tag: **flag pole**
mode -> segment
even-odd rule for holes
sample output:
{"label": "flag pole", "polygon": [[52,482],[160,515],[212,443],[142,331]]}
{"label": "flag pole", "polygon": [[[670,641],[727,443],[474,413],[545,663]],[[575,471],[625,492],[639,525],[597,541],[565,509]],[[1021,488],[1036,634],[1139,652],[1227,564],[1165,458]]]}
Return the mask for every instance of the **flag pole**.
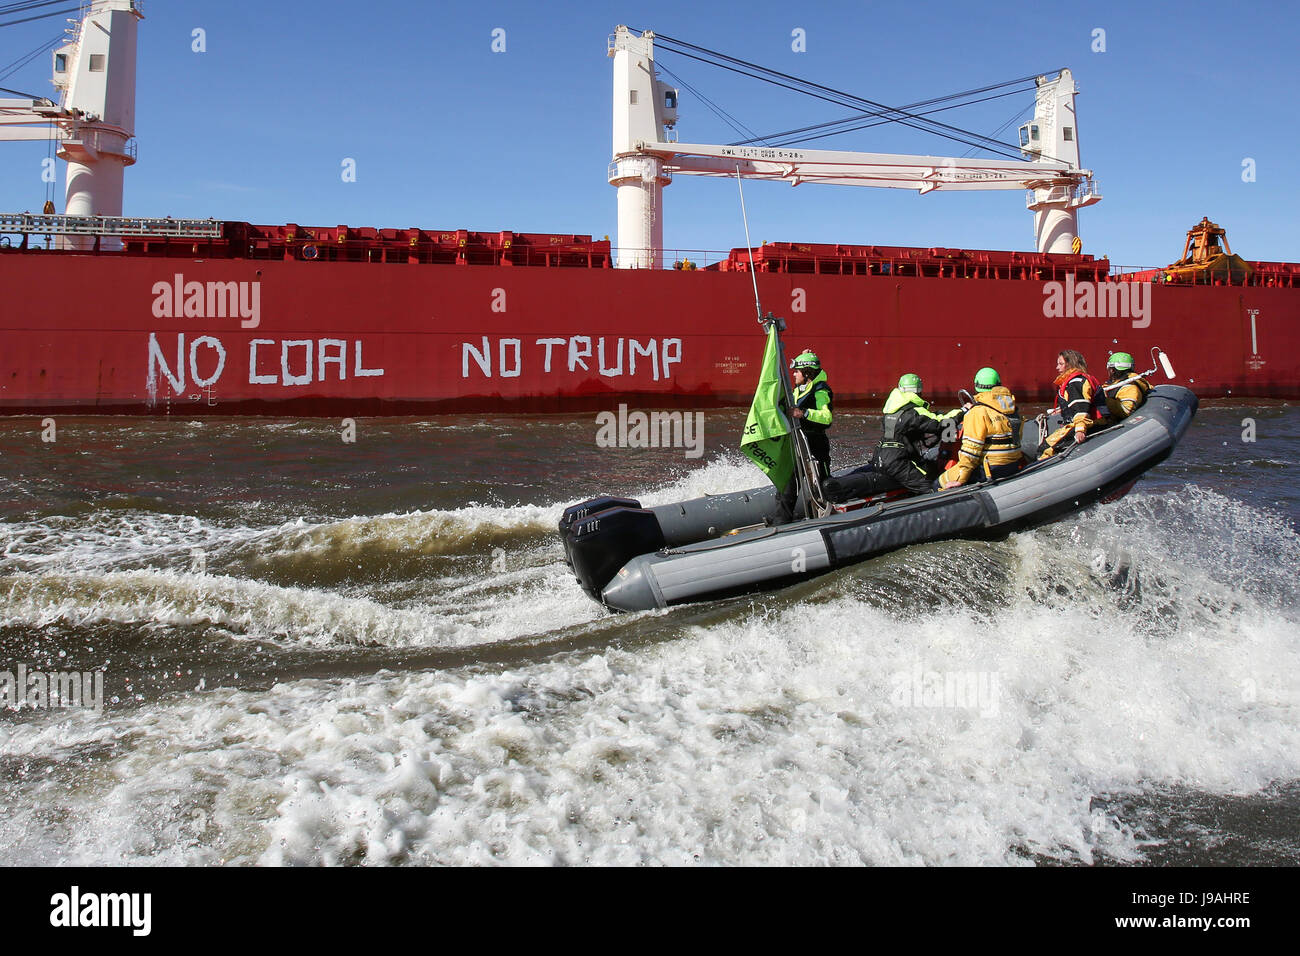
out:
{"label": "flag pole", "polygon": [[787,411],[783,415],[793,440],[796,461],[795,476],[799,492],[803,498],[805,517],[811,518],[825,512],[827,507],[817,468],[812,463],[811,454],[799,420],[787,413],[796,406],[788,374],[787,359],[781,334],[786,328],[786,321],[771,314],[763,315],[757,284],[756,272],[744,198],[740,166],[735,166],[739,192],[757,316],[766,334],[775,325],[782,386]]}
{"label": "flag pole", "polygon": [[[742,179],[739,165],[736,165],[736,174],[742,210],[747,251],[749,259],[751,277],[753,285],[757,318],[760,324],[764,324],[766,333],[766,325],[761,308],[752,251],[752,245],[748,226],[747,213],[743,195]],[[782,352],[782,360],[784,369],[784,356]],[[783,323],[778,332],[784,328]]]}

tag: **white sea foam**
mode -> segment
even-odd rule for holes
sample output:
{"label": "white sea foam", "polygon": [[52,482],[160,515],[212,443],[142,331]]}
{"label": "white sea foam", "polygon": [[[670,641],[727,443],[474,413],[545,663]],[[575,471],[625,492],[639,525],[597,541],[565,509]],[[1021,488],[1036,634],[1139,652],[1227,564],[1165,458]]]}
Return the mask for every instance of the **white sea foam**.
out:
{"label": "white sea foam", "polygon": [[633,495],[645,507],[653,507],[662,504],[710,494],[719,494],[744,490],[763,486],[767,480],[750,460],[736,453],[729,454],[711,459],[704,465],[683,469],[682,473],[669,482]]}
{"label": "white sea foam", "polygon": [[[55,623],[82,626],[111,622],[148,626],[207,625],[220,627],[241,638],[307,646],[463,647],[541,633],[594,618],[600,613],[594,604],[579,603],[557,586],[573,578],[563,564],[549,563],[505,571],[490,578],[450,579],[419,608],[395,608],[366,597],[343,595],[333,591],[277,585],[224,575],[148,569],[116,572],[18,574],[0,577],[0,625],[39,628]],[[499,589],[508,589],[512,600],[499,600]]]}
{"label": "white sea foam", "polygon": [[240,525],[220,525],[202,521],[190,515],[134,511],[106,511],[85,515],[48,517],[40,520],[0,524],[0,570],[79,569],[114,566],[135,562],[188,561],[193,549],[215,551],[258,535],[257,529]]}
{"label": "white sea foam", "polygon": [[[0,728],[5,753],[52,769],[11,778],[0,835],[0,862],[523,863],[1013,864],[1041,855],[1088,862],[1100,850],[1120,859],[1142,859],[1143,837],[1092,803],[1093,796],[1170,786],[1241,794],[1300,777],[1300,659],[1294,591],[1266,556],[1291,561],[1299,545],[1285,523],[1212,494],[1192,493],[1182,516],[1141,497],[1063,525],[992,544],[929,546],[901,562],[876,562],[829,579],[814,599],[792,603],[787,592],[758,600],[703,628],[672,612],[652,619],[677,633],[673,641],[638,642],[644,618],[629,618],[615,646],[492,670],[383,673],[361,679],[299,680],[264,691],[208,690],[93,719],[40,717]],[[978,708],[898,694],[917,675],[996,674],[996,707]],[[878,605],[870,582],[918,572],[927,590],[941,566],[963,591],[936,602]],[[583,601],[574,586],[554,582],[519,596],[520,615],[500,627],[530,625],[548,586],[564,601]],[[256,593],[250,600],[285,603],[283,618],[299,629],[322,594]],[[988,600],[962,604],[978,583],[977,575],[996,565]],[[56,802],[69,810],[58,822],[36,809]],[[1206,531],[1234,530],[1207,546]]]}
{"label": "white sea foam", "polygon": [[355,558],[371,556],[378,551],[396,551],[408,554],[466,553],[487,544],[501,543],[521,536],[536,536],[554,532],[564,507],[527,505],[508,507],[471,503],[462,508],[369,516],[356,516],[324,523],[293,522],[263,534],[250,543],[263,551],[265,557],[288,555],[313,558],[326,554]]}

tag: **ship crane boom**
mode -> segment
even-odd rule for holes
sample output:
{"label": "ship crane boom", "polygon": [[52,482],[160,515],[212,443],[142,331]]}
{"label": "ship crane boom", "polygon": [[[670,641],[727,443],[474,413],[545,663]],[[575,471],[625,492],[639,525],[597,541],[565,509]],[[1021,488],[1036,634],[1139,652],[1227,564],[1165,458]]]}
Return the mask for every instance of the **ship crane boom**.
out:
{"label": "ship crane boom", "polygon": [[661,158],[668,174],[735,177],[737,167],[744,178],[786,181],[796,185],[807,182],[912,189],[924,194],[936,190],[1011,190],[1073,185],[1091,180],[1092,173],[1060,163],[1040,163],[837,151],[639,142],[637,152]]}
{"label": "ship crane boom", "polygon": [[1020,128],[1020,147],[1024,160],[922,156],[761,146],[686,144],[675,141],[677,91],[655,77],[653,32],[637,34],[621,25],[610,39],[609,53],[614,62],[613,158],[607,179],[618,189],[619,268],[659,268],[663,245],[662,190],[677,175],[736,177],[787,182],[911,189],[922,195],[935,191],[1028,190],[1027,208],[1034,213],[1036,242],[1039,252],[1068,253],[1079,251],[1076,210],[1101,200],[1090,170],[1080,167],[1074,100],[1077,91],[1069,69],[1052,78],[1038,76],[1034,119]]}

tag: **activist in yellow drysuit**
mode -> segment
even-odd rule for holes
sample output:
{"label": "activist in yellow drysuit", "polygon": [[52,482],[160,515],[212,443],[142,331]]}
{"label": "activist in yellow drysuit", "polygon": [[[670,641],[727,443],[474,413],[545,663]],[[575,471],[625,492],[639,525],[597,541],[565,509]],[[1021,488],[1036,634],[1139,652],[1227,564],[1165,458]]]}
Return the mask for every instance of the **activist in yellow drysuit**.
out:
{"label": "activist in yellow drysuit", "polygon": [[963,435],[957,463],[939,478],[940,488],[956,487],[973,481],[1007,477],[1018,472],[1025,465],[1020,443],[1021,420],[1014,395],[1000,383],[1000,377],[994,369],[986,367],[977,372],[975,401],[962,419]]}

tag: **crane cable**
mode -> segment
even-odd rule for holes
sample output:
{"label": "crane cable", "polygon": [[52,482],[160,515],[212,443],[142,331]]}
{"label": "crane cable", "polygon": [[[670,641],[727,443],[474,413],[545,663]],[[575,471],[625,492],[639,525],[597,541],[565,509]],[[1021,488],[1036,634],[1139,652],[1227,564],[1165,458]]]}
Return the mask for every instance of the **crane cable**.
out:
{"label": "crane cable", "polygon": [[[775,145],[784,146],[813,141],[844,133],[853,132],[888,124],[894,121],[887,118],[878,118],[870,122],[837,130],[832,130],[813,136],[804,136],[776,143]],[[923,112],[918,115],[927,115],[937,112],[941,112],[995,99],[1024,93],[1028,90],[1018,89],[966,102],[937,107]],[[855,118],[848,118],[838,123],[850,122]],[[980,147],[971,146],[968,152]],[[819,124],[824,126],[828,126],[833,124]],[[864,116],[870,114],[859,114]]]}
{"label": "crane cable", "polygon": [[672,79],[681,88],[685,89],[692,94],[725,123],[740,135],[748,135],[751,139],[742,142],[766,141],[762,137],[758,137],[754,132],[719,106],[677,74],[661,64],[656,64],[661,71]]}
{"label": "crane cable", "polygon": [[[850,100],[886,113],[900,113],[899,122],[904,122],[903,118],[916,119],[934,127],[931,131],[939,135],[945,135],[940,129],[946,129],[951,133],[984,141],[990,150],[1006,150],[1007,145],[977,133],[934,121],[927,121],[910,113],[904,108],[895,108],[861,97],[734,57],[678,39],[655,33],[655,39],[702,53],[767,75],[759,75],[741,70],[734,71],[781,86],[786,85],[768,77],[775,77],[793,82],[808,88],[800,91],[813,96],[824,94]],[[720,62],[715,65],[730,69]],[[681,50],[671,51],[684,55]]]}
{"label": "crane cable", "polygon": [[[933,120],[927,120],[924,115],[913,113],[909,107],[895,108],[787,74],[660,34],[655,34],[655,39],[670,44],[667,51],[769,83],[842,106],[870,107],[869,115],[943,137],[966,146],[1001,154],[1005,158],[1021,159],[1018,147],[1002,143],[990,137]],[[938,99],[955,98],[1024,81],[1020,79]],[[685,51],[694,50],[715,58],[711,60]]]}
{"label": "crane cable", "polygon": [[[973,96],[1010,86],[1014,86],[1034,80],[1036,76],[1029,76],[911,103],[899,108],[908,111]],[[829,126],[871,117],[879,117],[879,112],[867,111],[840,120],[773,134],[768,138],[779,138],[799,133],[821,129]],[[951,109],[1009,95],[1032,91],[1032,88],[1014,90],[1004,93],[943,107],[942,109]],[[748,142],[736,142],[728,145],[748,145]],[[920,115],[926,115],[942,110],[930,110]]]}
{"label": "crane cable", "polygon": [[0,4],[0,16],[26,12],[40,7],[51,6],[61,2],[67,2],[67,0],[21,0],[21,2],[13,2],[5,4]]}
{"label": "crane cable", "polygon": [[[880,115],[899,114],[894,120],[909,125],[907,119],[919,120],[931,127],[930,131],[945,136],[941,128],[960,136],[965,136],[987,141],[990,149],[1006,149],[1005,145],[976,133],[933,121],[926,121],[910,114],[904,109],[895,108],[807,80],[661,34],[656,34],[655,39],[704,54],[713,60],[687,53],[680,49],[670,51],[766,82],[842,105],[864,104]],[[797,84],[792,86],[782,80]]]}
{"label": "crane cable", "polygon": [[[40,8],[65,4],[68,0],[26,0],[26,2],[11,3],[6,5],[0,5],[0,17],[31,12]],[[0,22],[0,26],[8,26],[69,13],[79,12],[80,6],[65,7],[63,9],[48,11],[24,18]]]}
{"label": "crane cable", "polygon": [[[24,67],[43,53],[46,52],[63,38],[62,33],[52,39],[43,43],[28,53],[24,54],[15,61],[0,69],[0,81],[4,80]],[[30,96],[34,99],[42,99],[42,97],[6,89],[4,92],[11,93],[22,96]]]}
{"label": "crane cable", "polygon": [[[859,105],[854,103],[811,92],[719,63],[714,63],[701,57],[679,51],[670,51],[677,55],[687,57],[778,86],[841,106],[855,107]],[[969,137],[941,132],[928,126],[900,118],[890,118],[888,122],[895,122],[922,132],[932,133],[966,146],[973,146],[993,152],[999,152],[1006,158],[1021,158],[1013,155],[1009,152],[1010,147],[1000,144],[995,148],[979,142],[974,142]],[[892,112],[887,108],[883,108],[883,112]],[[927,121],[933,125],[935,121]]]}
{"label": "crane cable", "polygon": [[[1032,106],[1020,109],[994,131],[993,135],[999,135],[1010,126],[1017,124],[1032,108]],[[969,155],[970,150],[966,151]]]}

